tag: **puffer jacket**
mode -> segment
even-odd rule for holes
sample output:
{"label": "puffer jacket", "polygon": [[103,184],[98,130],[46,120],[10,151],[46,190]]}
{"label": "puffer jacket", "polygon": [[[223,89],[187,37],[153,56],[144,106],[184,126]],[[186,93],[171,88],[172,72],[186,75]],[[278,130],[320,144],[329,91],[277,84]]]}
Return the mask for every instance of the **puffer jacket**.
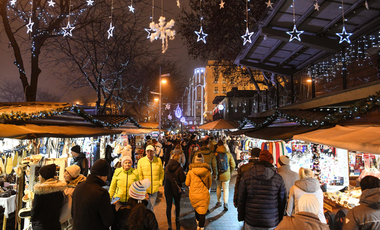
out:
{"label": "puffer jacket", "polygon": [[203,155],[204,159],[204,163],[207,163],[210,167],[212,169],[211,173],[213,176],[217,176],[217,164],[216,160],[215,153],[211,151],[209,147],[204,146],[202,147],[201,147],[200,151],[199,151],[192,155],[192,161],[190,162],[193,162],[195,157],[198,153],[201,153]]}
{"label": "puffer jacket", "polygon": [[61,225],[59,221],[61,210],[62,204],[64,199],[64,195],[63,193],[67,185],[66,182],[62,182],[51,178],[42,183],[39,183],[34,186],[34,199],[32,208],[31,213],[31,218],[32,226],[34,230],[61,230]]}
{"label": "puffer jacket", "polygon": [[312,213],[306,212],[298,212],[298,213],[292,216],[286,216],[275,229],[276,230],[328,230],[330,229],[328,225],[320,222],[318,216]]}
{"label": "puffer jacket", "polygon": [[212,183],[210,166],[205,163],[194,163],[189,165],[189,171],[186,180],[186,185],[190,187],[189,190],[189,196],[190,202],[193,207],[198,214],[206,214],[209,206],[210,200],[210,195],[209,190]]}
{"label": "puffer jacket", "polygon": [[249,169],[255,164],[259,162],[259,161],[260,160],[251,158],[247,164],[241,166],[238,170],[238,172],[235,184],[234,193],[233,202],[235,207],[237,207],[238,200],[238,196],[239,184],[245,172]]}
{"label": "puffer jacket", "polygon": [[320,189],[320,185],[317,179],[313,178],[307,178],[299,180],[296,181],[294,186],[292,186],[289,192],[288,204],[286,212],[289,217],[293,214],[298,212],[298,202],[300,197],[305,194],[314,194],[317,198],[319,202],[319,211],[318,216],[320,220],[322,223],[326,223],[326,221],[323,210],[323,202],[324,198],[322,190]]}
{"label": "puffer jacket", "polygon": [[148,194],[153,194],[158,191],[160,186],[162,186],[162,184],[164,177],[164,171],[161,160],[160,158],[156,157],[153,158],[153,161],[150,161],[146,155],[145,157],[141,158],[138,162],[137,168],[139,176],[139,180],[144,180],[142,179],[148,178],[151,182],[151,186],[146,190]]}
{"label": "puffer jacket", "polygon": [[227,155],[228,163],[228,167],[227,171],[221,174],[218,173],[217,179],[220,181],[225,182],[223,181],[228,181],[231,179],[231,175],[236,166],[235,162],[231,154],[231,153],[226,150],[225,146],[218,146],[216,150],[215,156],[217,157],[218,154],[222,153],[226,153]]}
{"label": "puffer jacket", "polygon": [[138,171],[133,168],[131,168],[127,171],[126,171],[121,167],[122,168],[117,168],[114,173],[111,183],[109,191],[110,196],[111,200],[114,197],[119,197],[121,202],[127,202],[127,201],[129,197],[129,189],[133,182],[138,181],[139,179]]}
{"label": "puffer jacket", "polygon": [[261,228],[272,228],[277,226],[282,219],[284,213],[286,201],[286,191],[285,184],[281,176],[277,174],[275,168],[269,162],[261,161],[254,165],[245,172],[239,186],[238,205],[238,220],[243,221],[250,226]]}
{"label": "puffer jacket", "polygon": [[[71,218],[72,200],[72,196],[75,189],[78,184],[86,180],[86,177],[80,174],[78,177],[68,182],[67,181],[67,186],[64,191],[65,196],[66,195],[64,203],[61,210],[60,218],[61,222],[64,222],[70,219]],[[69,229],[71,228],[67,228],[65,229]]]}
{"label": "puffer jacket", "polygon": [[347,215],[343,225],[343,230],[374,230],[380,229],[380,188],[374,188],[372,189],[367,189],[363,191],[360,200],[360,205],[355,207],[347,213]]}

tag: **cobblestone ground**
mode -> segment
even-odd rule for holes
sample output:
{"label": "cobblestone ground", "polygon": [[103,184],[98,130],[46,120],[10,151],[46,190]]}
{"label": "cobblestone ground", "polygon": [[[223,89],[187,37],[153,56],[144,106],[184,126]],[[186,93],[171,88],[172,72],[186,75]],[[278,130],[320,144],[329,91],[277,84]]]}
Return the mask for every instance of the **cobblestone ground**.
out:
{"label": "cobblestone ground", "polygon": [[[229,199],[229,210],[224,212],[223,207],[216,207],[215,205],[217,201],[216,192],[216,184],[214,180],[213,182],[210,204],[209,208],[210,212],[206,217],[205,229],[209,230],[213,229],[218,230],[241,230],[244,222],[237,222],[237,209],[233,205],[233,195],[234,187],[236,179],[236,170],[232,177],[230,182]],[[184,194],[186,195],[182,195],[181,203],[180,222],[180,226],[177,230],[196,230],[196,225],[194,211],[190,203],[189,199],[188,194]],[[164,189],[162,186],[159,191],[160,192],[154,210],[157,220],[159,224],[160,230],[164,230],[168,228],[166,217],[166,204],[164,194]],[[172,211],[172,228],[176,230],[175,222],[175,208],[173,204]]]}

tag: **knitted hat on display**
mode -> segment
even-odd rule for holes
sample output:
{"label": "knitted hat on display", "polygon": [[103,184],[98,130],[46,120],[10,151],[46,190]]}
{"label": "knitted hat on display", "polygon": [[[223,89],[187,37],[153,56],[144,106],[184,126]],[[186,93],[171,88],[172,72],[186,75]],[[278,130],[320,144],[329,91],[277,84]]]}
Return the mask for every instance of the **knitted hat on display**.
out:
{"label": "knitted hat on display", "polygon": [[51,179],[49,178],[54,178],[54,177],[56,174],[56,165],[54,164],[44,165],[39,171],[39,174],[46,180]]}
{"label": "knitted hat on display", "polygon": [[132,164],[132,158],[129,156],[123,156],[121,160],[122,166],[126,160],[129,160]]}
{"label": "knitted hat on display", "polygon": [[260,153],[259,157],[259,161],[266,161],[272,164],[273,164],[273,157],[271,153],[267,150],[262,150]]}
{"label": "knitted hat on display", "polygon": [[104,159],[98,159],[91,168],[91,174],[99,176],[107,176],[109,173],[110,168],[108,162]]}
{"label": "knitted hat on display", "polygon": [[146,151],[151,150],[155,152],[155,150],[154,146],[150,145],[149,144],[146,148]]}
{"label": "knitted hat on display", "polygon": [[79,176],[80,172],[80,167],[77,165],[72,165],[70,166],[65,169],[72,178],[77,178]]}
{"label": "knitted hat on display", "polygon": [[251,151],[251,158],[255,158],[254,157],[258,158],[260,154],[261,150],[262,149],[257,148],[253,148]]}
{"label": "knitted hat on display", "polygon": [[313,194],[305,194],[301,196],[298,202],[298,210],[301,212],[307,212],[312,213],[316,215],[318,215],[319,211],[319,205],[320,205],[317,197]]}
{"label": "knitted hat on display", "polygon": [[204,158],[202,154],[200,153],[199,153],[195,156],[194,163],[204,163]]}
{"label": "knitted hat on display", "polygon": [[130,187],[129,192],[130,197],[139,200],[144,200],[145,198],[146,190],[150,187],[151,183],[149,179],[146,178],[146,179],[139,181],[134,182]]}
{"label": "knitted hat on display", "polygon": [[81,153],[81,149],[79,145],[75,145],[75,146],[71,148],[71,151],[77,153]]}
{"label": "knitted hat on display", "polygon": [[283,155],[284,156],[280,156],[278,159],[278,162],[282,163],[284,165],[289,165],[290,163],[290,158],[287,156]]}

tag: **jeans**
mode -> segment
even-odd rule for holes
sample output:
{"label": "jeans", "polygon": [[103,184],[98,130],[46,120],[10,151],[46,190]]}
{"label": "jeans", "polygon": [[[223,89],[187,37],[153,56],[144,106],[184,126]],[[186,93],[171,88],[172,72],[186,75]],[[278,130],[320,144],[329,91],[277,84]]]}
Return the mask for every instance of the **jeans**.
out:
{"label": "jeans", "polygon": [[156,192],[152,194],[148,194],[149,196],[148,204],[147,208],[153,212],[154,211],[153,208],[154,208],[158,193],[159,192]]}
{"label": "jeans", "polygon": [[246,223],[244,223],[244,230],[273,230],[277,227],[269,228],[255,227],[251,226]]}
{"label": "jeans", "polygon": [[223,185],[223,200],[225,204],[228,204],[229,192],[229,180],[223,182],[219,180],[216,180],[217,186],[216,192],[217,196],[217,201],[220,202],[221,198],[221,188]]}

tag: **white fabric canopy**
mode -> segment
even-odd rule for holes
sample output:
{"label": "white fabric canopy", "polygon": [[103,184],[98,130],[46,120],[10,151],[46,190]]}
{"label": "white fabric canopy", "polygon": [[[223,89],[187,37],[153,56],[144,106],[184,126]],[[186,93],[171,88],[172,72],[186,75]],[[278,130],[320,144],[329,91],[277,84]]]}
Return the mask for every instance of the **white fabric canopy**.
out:
{"label": "white fabric canopy", "polygon": [[332,128],[326,129],[321,129],[314,131],[293,136],[293,139],[322,144],[327,145],[338,148],[375,154],[380,154],[380,126],[338,126]]}

